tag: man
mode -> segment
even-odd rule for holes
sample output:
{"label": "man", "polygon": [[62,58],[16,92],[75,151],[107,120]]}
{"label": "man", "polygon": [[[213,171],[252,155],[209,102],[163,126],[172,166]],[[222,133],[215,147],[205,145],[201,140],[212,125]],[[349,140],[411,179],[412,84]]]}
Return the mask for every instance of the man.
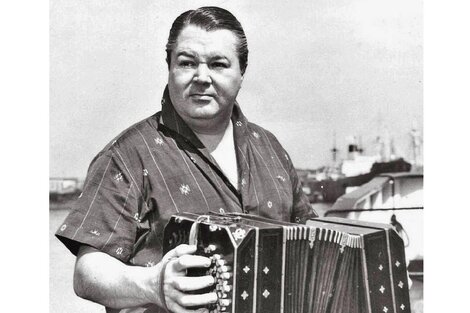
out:
{"label": "man", "polygon": [[[194,267],[209,267],[210,259],[195,255],[195,246],[182,245],[162,256],[162,239],[164,226],[172,214],[185,211],[201,213],[209,211],[243,212],[285,221],[304,222],[307,218],[316,216],[302,190],[295,170],[287,154],[273,135],[260,127],[247,121],[236,101],[247,66],[248,50],[244,31],[237,19],[228,11],[215,7],[207,7],[182,13],[172,25],[167,46],[168,84],[162,99],[162,111],[128,128],[100,152],[91,163],[82,195],[77,200],[71,212],[57,232],[57,236],[77,257],[74,278],[74,289],[78,295],[106,306],[108,312],[195,312],[194,308],[217,302],[217,296],[214,292],[202,294],[193,292],[214,284],[213,276],[185,277],[186,269]],[[199,312],[208,311],[200,307]]]}

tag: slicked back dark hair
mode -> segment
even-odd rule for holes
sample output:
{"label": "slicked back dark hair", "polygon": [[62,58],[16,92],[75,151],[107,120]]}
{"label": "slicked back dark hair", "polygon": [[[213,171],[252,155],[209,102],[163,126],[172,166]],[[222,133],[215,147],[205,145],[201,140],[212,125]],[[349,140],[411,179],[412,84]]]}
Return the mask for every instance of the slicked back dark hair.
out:
{"label": "slicked back dark hair", "polygon": [[248,56],[248,51],[247,40],[243,29],[240,23],[233,14],[226,10],[218,7],[210,6],[208,7],[203,7],[193,10],[186,11],[176,18],[171,27],[166,47],[168,68],[170,67],[171,61],[171,54],[175,46],[177,39],[183,28],[189,25],[197,26],[207,31],[211,31],[225,29],[231,31],[238,38],[236,49],[238,56],[240,66],[241,74],[244,74],[247,66]]}

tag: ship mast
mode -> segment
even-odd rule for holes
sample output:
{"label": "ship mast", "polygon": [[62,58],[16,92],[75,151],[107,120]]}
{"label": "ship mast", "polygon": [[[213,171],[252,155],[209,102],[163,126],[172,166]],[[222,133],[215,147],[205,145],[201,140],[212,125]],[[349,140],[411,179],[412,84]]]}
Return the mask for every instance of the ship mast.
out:
{"label": "ship mast", "polygon": [[422,159],[421,161],[422,153],[422,138],[418,129],[417,122],[416,120],[413,120],[412,124],[412,128],[410,132],[411,142],[412,158],[411,163],[416,166],[421,166],[422,164]]}
{"label": "ship mast", "polygon": [[334,166],[336,166],[337,162],[337,155],[338,151],[336,143],[336,130],[334,133],[333,148],[331,150],[332,154],[332,158]]}

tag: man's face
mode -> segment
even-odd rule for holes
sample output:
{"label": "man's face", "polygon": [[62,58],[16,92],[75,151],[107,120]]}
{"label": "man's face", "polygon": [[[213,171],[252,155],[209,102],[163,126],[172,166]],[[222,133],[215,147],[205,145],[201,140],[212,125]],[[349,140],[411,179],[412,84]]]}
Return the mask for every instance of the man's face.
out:
{"label": "man's face", "polygon": [[188,25],[180,33],[171,55],[168,84],[170,97],[177,112],[190,127],[202,131],[207,127],[208,131],[217,127],[221,123],[225,125],[230,118],[234,103],[243,79],[236,50],[237,37],[230,30],[222,30],[208,31],[193,25]]}

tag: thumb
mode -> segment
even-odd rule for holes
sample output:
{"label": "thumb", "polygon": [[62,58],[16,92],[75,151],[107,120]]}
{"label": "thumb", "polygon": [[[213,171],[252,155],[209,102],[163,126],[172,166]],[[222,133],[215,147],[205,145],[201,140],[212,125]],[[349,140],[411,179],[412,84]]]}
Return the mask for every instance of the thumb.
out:
{"label": "thumb", "polygon": [[173,258],[175,258],[188,254],[194,254],[198,248],[194,245],[192,245],[182,244],[169,251],[163,256],[162,261],[166,262]]}

